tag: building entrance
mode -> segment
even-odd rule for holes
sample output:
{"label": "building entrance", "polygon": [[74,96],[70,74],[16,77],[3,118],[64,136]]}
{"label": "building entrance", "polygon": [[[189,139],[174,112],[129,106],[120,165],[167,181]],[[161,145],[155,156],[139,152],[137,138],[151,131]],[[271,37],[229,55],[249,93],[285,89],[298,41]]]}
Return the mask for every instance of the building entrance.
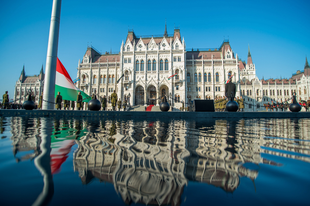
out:
{"label": "building entrance", "polygon": [[135,96],[135,105],[144,105],[144,88],[142,86],[138,86],[136,89]]}
{"label": "building entrance", "polygon": [[150,86],[148,89],[148,104],[151,105],[156,105],[156,90],[155,86]]}

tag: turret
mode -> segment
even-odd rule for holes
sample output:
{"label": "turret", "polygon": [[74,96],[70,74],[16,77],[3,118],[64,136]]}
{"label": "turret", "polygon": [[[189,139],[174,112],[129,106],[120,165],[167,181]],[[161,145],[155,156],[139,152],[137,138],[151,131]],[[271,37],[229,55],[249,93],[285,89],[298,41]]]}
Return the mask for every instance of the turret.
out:
{"label": "turret", "polygon": [[168,37],[167,30],[167,25],[165,21],[165,28],[164,37]]}
{"label": "turret", "polygon": [[247,64],[249,65],[253,64],[251,55],[250,51],[250,47],[248,45],[248,57]]}
{"label": "turret", "polygon": [[41,80],[41,82],[44,78],[43,65],[42,65],[39,76],[39,80]]}
{"label": "turret", "polygon": [[24,65],[19,79],[22,83],[24,81],[26,76],[25,73],[25,67]]}
{"label": "turret", "polygon": [[306,59],[304,70],[305,69],[310,68],[307,60],[307,56]]}

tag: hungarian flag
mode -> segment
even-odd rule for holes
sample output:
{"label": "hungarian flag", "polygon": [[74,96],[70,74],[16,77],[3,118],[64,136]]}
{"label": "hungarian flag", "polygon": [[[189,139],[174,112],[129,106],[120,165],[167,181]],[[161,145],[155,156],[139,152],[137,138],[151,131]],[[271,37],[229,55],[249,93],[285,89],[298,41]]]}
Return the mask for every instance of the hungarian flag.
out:
{"label": "hungarian flag", "polygon": [[226,84],[230,81],[233,76],[232,74],[230,77],[226,82]]}
{"label": "hungarian flag", "polygon": [[174,74],[167,79],[169,80],[176,75],[178,74],[176,73]]}
{"label": "hungarian flag", "polygon": [[91,99],[92,98],[85,93],[77,88],[74,84],[70,76],[65,68],[58,58],[57,57],[56,72],[55,92],[55,99],[59,91],[62,98],[64,100],[76,101],[77,99],[78,92],[81,92],[81,94],[83,98],[83,102],[89,102]]}

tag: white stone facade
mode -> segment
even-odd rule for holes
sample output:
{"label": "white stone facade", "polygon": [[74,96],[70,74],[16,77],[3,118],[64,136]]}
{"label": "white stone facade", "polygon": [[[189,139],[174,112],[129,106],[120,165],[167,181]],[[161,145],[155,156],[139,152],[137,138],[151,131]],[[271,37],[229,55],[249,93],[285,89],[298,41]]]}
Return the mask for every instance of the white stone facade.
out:
{"label": "white stone facade", "polygon": [[35,101],[34,101],[37,106],[39,102],[39,98],[43,91],[44,85],[44,80],[43,65],[42,67],[39,75],[30,76],[26,76],[25,73],[25,69],[22,70],[19,80],[16,82],[14,94],[14,103],[19,104],[23,104],[25,100],[26,101],[28,97],[27,95],[30,89],[32,92],[32,96],[34,97]]}
{"label": "white stone facade", "polygon": [[[148,105],[150,104],[159,105],[161,97],[166,95],[171,106],[178,109],[184,105],[186,108],[193,99],[214,99],[225,96],[225,84],[230,77],[237,87],[236,97],[242,96],[245,100],[245,110],[254,111],[264,109],[263,104],[273,101],[289,101],[295,91],[298,99],[309,100],[309,73],[308,71],[309,67],[305,66],[304,77],[293,75],[291,79],[259,80],[256,75],[256,69],[249,49],[247,63],[238,60],[238,55],[234,53],[228,41],[224,41],[220,47],[216,49],[206,49],[200,50],[196,49],[186,50],[185,38],[181,39],[180,29],[175,29],[173,35],[169,36],[166,32],[163,36],[157,37],[137,37],[133,31],[129,31],[125,43],[122,42],[119,53],[115,54],[101,54],[92,48],[88,48],[81,63],[79,60],[77,74],[79,80],[77,86],[90,95],[94,93],[101,98],[105,95],[108,99],[114,90],[122,101],[126,98],[130,105]],[[124,78],[120,78],[123,74]]]}

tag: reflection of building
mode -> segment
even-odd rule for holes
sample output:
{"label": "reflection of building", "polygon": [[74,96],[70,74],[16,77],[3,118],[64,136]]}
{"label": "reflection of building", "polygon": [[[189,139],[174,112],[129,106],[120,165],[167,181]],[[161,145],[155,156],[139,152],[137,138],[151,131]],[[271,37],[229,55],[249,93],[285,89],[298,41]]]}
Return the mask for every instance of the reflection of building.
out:
{"label": "reflection of building", "polygon": [[39,97],[43,91],[44,84],[44,80],[43,65],[42,67],[39,75],[30,76],[26,76],[25,71],[25,70],[24,66],[18,81],[16,82],[14,96],[14,101],[17,103],[21,104],[25,101],[27,100],[28,89],[29,91],[31,88],[32,94],[32,96],[36,97],[34,102],[38,104],[39,100]]}
{"label": "reflection of building", "polygon": [[[13,150],[14,156],[18,162],[21,161],[30,159],[34,159],[36,156],[40,154],[40,145],[41,141],[40,136],[40,120],[35,118],[28,118],[16,117],[11,119],[11,131],[12,135],[11,140],[12,140]],[[29,151],[34,151],[30,154]],[[25,152],[26,154],[23,153]]]}
{"label": "reflection of building", "polygon": [[[158,127],[159,122],[150,123],[146,126],[146,122],[130,122],[135,126],[139,127],[145,125],[142,129],[136,131],[126,125],[119,125],[117,129],[118,133],[111,137],[108,132],[103,137],[98,133],[90,133],[77,142],[79,146],[74,156],[74,168],[79,171],[80,176],[83,182],[87,184],[93,176],[103,181],[112,182],[116,190],[121,196],[124,202],[138,202],[146,204],[167,204],[176,205],[180,204],[180,198],[183,192],[183,188],[187,181],[184,175],[185,163],[184,159],[189,153],[184,149],[185,145],[180,138],[177,144],[173,142],[171,134],[165,141],[158,141],[157,134],[162,132],[160,127]],[[105,128],[113,127],[109,121]],[[162,129],[170,130],[167,127]]]}
{"label": "reflection of building", "polygon": [[[163,121],[131,121],[121,122],[108,120],[100,122],[102,130],[94,130],[77,141],[78,147],[74,155],[74,168],[79,174],[84,184],[88,184],[93,178],[97,178],[101,181],[106,181],[114,184],[114,188],[121,196],[124,202],[128,203],[132,202],[147,204],[180,204],[180,198],[188,181],[198,181],[222,188],[225,192],[234,192],[239,185],[242,177],[246,177],[252,180],[255,188],[255,180],[258,175],[259,164],[268,164],[279,167],[279,164],[261,157],[261,152],[269,153],[275,155],[281,155],[286,153],[269,151],[268,147],[276,148],[274,143],[282,145],[288,142],[286,138],[294,139],[295,134],[302,139],[308,137],[309,131],[300,125],[310,123],[303,119],[298,122],[291,122],[285,119],[269,120],[248,120],[236,121],[218,120],[212,120],[207,122],[185,121],[184,120],[167,122]],[[286,149],[307,154],[310,145],[304,140],[301,145],[291,144]],[[270,134],[269,125],[277,131],[271,135],[277,135],[284,138],[277,138],[275,142],[265,137]],[[309,157],[286,156],[296,158],[309,162]],[[255,169],[249,169],[245,163],[251,164]],[[112,127],[115,133],[110,133]],[[285,127],[285,131],[281,130]]]}

